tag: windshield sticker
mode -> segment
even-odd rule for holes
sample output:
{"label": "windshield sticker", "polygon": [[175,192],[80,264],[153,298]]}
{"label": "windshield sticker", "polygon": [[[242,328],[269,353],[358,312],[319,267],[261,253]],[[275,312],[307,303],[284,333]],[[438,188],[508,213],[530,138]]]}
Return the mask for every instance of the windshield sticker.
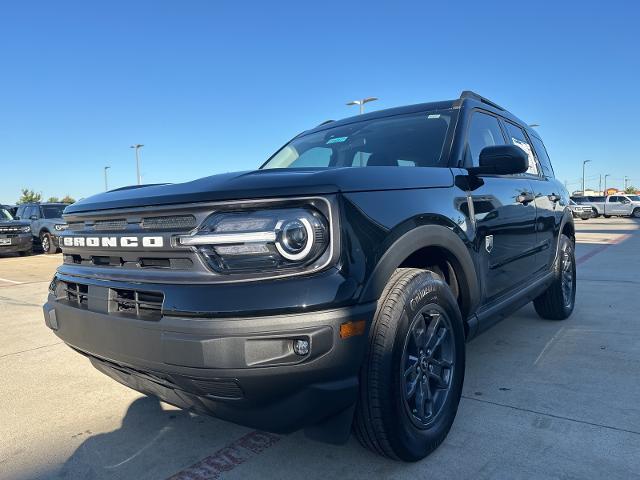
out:
{"label": "windshield sticker", "polygon": [[330,139],[325,143],[327,144],[340,143],[346,141],[348,137],[346,136],[342,137],[337,137]]}
{"label": "windshield sticker", "polygon": [[435,119],[440,118],[440,114],[430,114],[429,116],[428,114],[428,119]]}

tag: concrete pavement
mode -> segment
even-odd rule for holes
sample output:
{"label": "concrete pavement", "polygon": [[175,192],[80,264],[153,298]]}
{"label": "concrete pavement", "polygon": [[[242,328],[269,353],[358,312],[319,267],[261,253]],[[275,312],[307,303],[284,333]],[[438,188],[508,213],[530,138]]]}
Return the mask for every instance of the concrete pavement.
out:
{"label": "concrete pavement", "polygon": [[137,394],[94,370],[88,361],[65,346],[44,325],[40,307],[60,255],[0,258],[0,469],[1,479],[64,478],[119,479],[252,478],[392,478],[517,479],[521,478],[618,479],[640,478],[640,297],[637,290],[640,285],[640,222],[615,218],[577,221],[578,290],[576,312],[564,322],[541,321],[529,305],[469,344],[465,386],[458,416],[448,438],[434,454],[416,465],[388,461],[367,452],[352,438],[346,446],[331,446],[307,440],[302,433],[285,436],[266,435],[208,417],[193,415]]}

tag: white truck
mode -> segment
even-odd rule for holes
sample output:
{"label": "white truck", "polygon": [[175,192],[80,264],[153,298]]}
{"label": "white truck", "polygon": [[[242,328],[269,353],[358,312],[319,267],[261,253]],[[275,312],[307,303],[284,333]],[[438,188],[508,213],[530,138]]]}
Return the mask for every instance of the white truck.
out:
{"label": "white truck", "polygon": [[573,198],[577,203],[590,205],[593,209],[596,216],[602,215],[606,218],[613,216],[631,216],[636,218],[640,218],[640,195],[630,194],[621,194],[608,195],[607,197],[602,196],[598,197],[594,196],[580,197]]}

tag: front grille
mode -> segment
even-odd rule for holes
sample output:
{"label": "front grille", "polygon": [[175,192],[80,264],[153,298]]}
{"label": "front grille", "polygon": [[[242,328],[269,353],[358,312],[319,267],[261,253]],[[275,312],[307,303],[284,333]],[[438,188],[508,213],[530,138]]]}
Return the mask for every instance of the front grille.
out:
{"label": "front grille", "polygon": [[0,234],[17,234],[21,232],[21,227],[0,227]]}
{"label": "front grille", "polygon": [[161,316],[162,308],[164,297],[162,293],[154,292],[146,292],[134,290],[122,289],[111,289],[110,301],[112,307],[108,310],[132,316],[147,320],[159,320]]}
{"label": "front grille", "polygon": [[177,215],[173,216],[149,217],[143,219],[142,224],[142,228],[146,230],[178,230],[178,231],[191,229],[196,226],[196,218],[192,215]]}
{"label": "front grille", "polygon": [[144,230],[145,231],[185,231],[193,229],[197,226],[197,221],[195,216],[191,215],[170,215],[166,216],[159,216],[140,218],[139,216],[128,218],[121,218],[98,220],[70,221],[67,228],[71,231],[89,231],[112,232]]}
{"label": "front grille", "polygon": [[113,220],[103,220],[95,221],[94,226],[95,231],[121,231],[127,229],[127,219],[115,219]]}

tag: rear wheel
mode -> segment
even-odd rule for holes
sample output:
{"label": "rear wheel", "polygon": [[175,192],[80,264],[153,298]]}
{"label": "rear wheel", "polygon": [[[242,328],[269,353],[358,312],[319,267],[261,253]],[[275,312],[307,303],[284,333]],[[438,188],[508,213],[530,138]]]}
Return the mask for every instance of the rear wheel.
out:
{"label": "rear wheel", "polygon": [[560,238],[560,247],[558,257],[554,266],[554,278],[553,282],[544,293],[534,300],[534,306],[536,311],[542,318],[556,320],[563,320],[569,317],[573,311],[575,305],[576,285],[576,275],[575,252],[574,244],[566,235],[562,234]]}
{"label": "rear wheel", "polygon": [[436,449],[448,434],[456,414],[462,390],[465,365],[464,329],[459,308],[451,290],[441,277],[430,271],[410,268],[396,270],[380,299],[370,332],[367,355],[361,371],[361,388],[354,426],[357,437],[364,446],[381,455],[406,461],[420,460]]}

